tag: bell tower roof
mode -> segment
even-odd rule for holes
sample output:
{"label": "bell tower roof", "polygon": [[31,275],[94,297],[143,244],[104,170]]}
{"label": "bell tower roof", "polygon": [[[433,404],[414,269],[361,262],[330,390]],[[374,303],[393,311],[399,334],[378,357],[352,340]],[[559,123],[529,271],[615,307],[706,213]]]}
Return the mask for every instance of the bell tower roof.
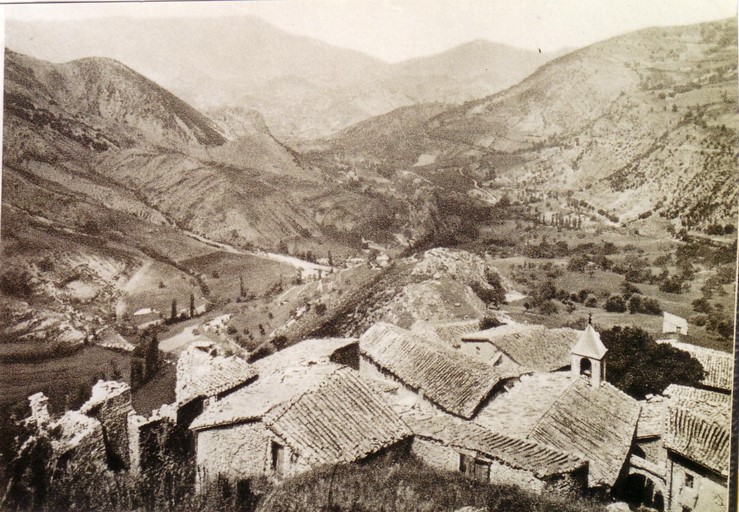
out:
{"label": "bell tower roof", "polygon": [[603,344],[599,334],[593,327],[591,323],[589,323],[570,352],[576,355],[593,359],[600,360],[604,357],[608,350]]}

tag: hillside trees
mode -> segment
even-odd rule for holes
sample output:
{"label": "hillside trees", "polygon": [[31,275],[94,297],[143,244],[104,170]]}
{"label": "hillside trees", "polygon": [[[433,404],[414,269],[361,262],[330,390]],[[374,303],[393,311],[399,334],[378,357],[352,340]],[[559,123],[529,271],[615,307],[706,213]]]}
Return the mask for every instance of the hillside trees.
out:
{"label": "hillside trees", "polygon": [[658,343],[645,331],[639,328],[616,326],[601,333],[601,339],[609,350],[607,375],[608,381],[634,398],[643,399],[649,394],[659,394],[672,383],[696,387],[704,376],[704,371],[700,362],[688,353],[680,350],[666,343]]}

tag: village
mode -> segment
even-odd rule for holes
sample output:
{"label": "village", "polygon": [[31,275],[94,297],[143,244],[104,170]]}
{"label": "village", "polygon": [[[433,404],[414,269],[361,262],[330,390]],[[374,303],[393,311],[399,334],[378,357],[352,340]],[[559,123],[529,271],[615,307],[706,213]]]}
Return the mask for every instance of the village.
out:
{"label": "village", "polygon": [[[197,491],[218,478],[241,483],[260,476],[277,482],[322,466],[370,461],[385,457],[414,457],[430,466],[494,484],[511,484],[538,494],[592,497],[613,511],[639,510],[722,512],[726,507],[729,464],[732,361],[729,354],[679,341],[688,328],[684,320],[665,312],[662,343],[690,352],[706,370],[698,388],[672,384],[661,394],[635,400],[608,382],[608,351],[591,322],[582,330],[523,324],[512,321],[484,329],[480,319],[417,323],[409,329],[378,321],[357,338],[307,339],[250,363],[238,355],[225,355],[222,345],[202,336],[188,342],[176,361],[176,399],[145,416],[133,411],[130,385],[116,381],[98,381],[89,400],[79,409],[52,416],[43,392],[29,396],[31,415],[25,422],[40,432],[56,432],[52,455],[61,467],[69,460],[83,460],[105,471],[124,471],[136,475],[156,475],[169,456],[195,461],[195,477],[191,484]],[[202,326],[202,330],[221,332],[229,319],[221,316]]]}

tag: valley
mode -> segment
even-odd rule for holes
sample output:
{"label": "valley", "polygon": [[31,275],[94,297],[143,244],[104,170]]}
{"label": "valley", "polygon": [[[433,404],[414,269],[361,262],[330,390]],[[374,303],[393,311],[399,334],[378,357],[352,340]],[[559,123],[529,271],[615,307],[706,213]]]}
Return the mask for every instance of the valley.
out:
{"label": "valley", "polygon": [[[564,376],[562,369],[521,365],[501,348],[492,359],[431,380],[484,370],[499,377],[478,410],[431,434],[419,434],[424,419],[408,412],[409,395],[427,398],[424,386],[399,387],[400,378],[366,387],[343,375],[385,369],[350,363],[345,346],[356,345],[357,359],[381,358],[384,349],[370,354],[376,331],[403,344],[406,337],[425,340],[409,357],[444,346],[456,358],[468,349],[479,359],[486,353],[463,336],[495,330],[546,333],[532,353],[546,352],[557,336],[601,332],[616,362],[609,406],[621,403],[634,414],[631,436],[648,401],[671,385],[705,383],[710,369],[693,359],[682,360],[693,378],[642,392],[649,360],[629,374],[632,353],[617,344],[622,328],[643,342],[645,353],[690,358],[664,344],[681,343],[723,359],[734,350],[737,236],[737,27],[733,19],[684,26],[647,28],[578,48],[543,54],[478,39],[435,55],[393,63],[285,32],[254,16],[224,20],[144,19],[135,29],[123,19],[110,18],[91,28],[72,21],[8,22],[5,54],[0,295],[0,404],[19,416],[28,415],[27,396],[43,392],[54,415],[74,415],[93,395],[97,380],[126,383],[137,425],[188,423],[181,446],[195,447],[201,420],[257,403],[276,389],[286,410],[315,391],[290,394],[300,372],[329,387],[345,377],[354,394],[387,394],[402,431],[436,442],[440,431],[455,431],[476,413],[539,380],[545,388]],[[614,482],[638,453],[635,441],[621,453],[612,483],[593,490],[570,496],[571,510],[603,510],[611,495],[627,496]],[[460,484],[418,468],[379,457],[371,463]],[[318,363],[300,351],[318,341],[338,348]],[[182,399],[183,387],[209,384],[222,383],[191,401]],[[557,446],[550,438],[546,447],[583,459],[590,448]],[[209,54],[197,46],[216,35],[224,44]],[[271,445],[272,466],[295,461]],[[254,417],[272,429],[280,422],[266,410]],[[180,368],[190,358],[199,361],[194,379]],[[582,367],[576,377],[596,378],[600,367]],[[280,367],[291,356],[301,360],[299,371]],[[101,33],[132,44],[100,43]],[[232,391],[251,399],[228,405]],[[327,362],[348,367],[321,374]],[[325,485],[325,474],[316,471],[313,485]],[[265,497],[250,486],[245,495]],[[249,397],[252,384],[263,394]]]}

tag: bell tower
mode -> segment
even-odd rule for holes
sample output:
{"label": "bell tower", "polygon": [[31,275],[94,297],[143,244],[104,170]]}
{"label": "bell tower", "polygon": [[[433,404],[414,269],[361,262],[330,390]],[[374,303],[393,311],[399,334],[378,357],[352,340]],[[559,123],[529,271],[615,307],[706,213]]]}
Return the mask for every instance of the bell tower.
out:
{"label": "bell tower", "polygon": [[591,314],[588,324],[576,343],[571,350],[572,359],[571,366],[571,376],[573,381],[583,376],[589,378],[592,387],[597,389],[606,379],[606,362],[605,357],[608,350],[603,344],[598,333],[592,326],[592,316]]}

